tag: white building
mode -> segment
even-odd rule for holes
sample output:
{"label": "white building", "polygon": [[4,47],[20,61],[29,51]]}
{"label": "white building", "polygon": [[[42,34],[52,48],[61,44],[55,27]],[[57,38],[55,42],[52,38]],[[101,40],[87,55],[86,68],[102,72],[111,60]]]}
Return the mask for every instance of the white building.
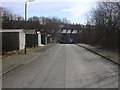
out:
{"label": "white building", "polygon": [[0,33],[2,33],[2,50],[4,51],[17,50],[21,50],[25,48],[25,34],[24,30],[20,29],[19,30],[17,29],[11,29],[7,30],[0,30]]}

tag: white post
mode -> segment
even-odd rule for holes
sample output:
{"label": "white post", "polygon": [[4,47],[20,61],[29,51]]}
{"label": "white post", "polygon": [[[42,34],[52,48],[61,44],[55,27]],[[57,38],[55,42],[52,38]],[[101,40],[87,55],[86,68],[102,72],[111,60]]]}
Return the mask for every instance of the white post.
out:
{"label": "white post", "polygon": [[39,33],[38,36],[38,46],[41,46],[41,33]]}
{"label": "white post", "polygon": [[19,50],[21,50],[25,48],[25,35],[24,31],[20,31],[22,32],[19,32]]}

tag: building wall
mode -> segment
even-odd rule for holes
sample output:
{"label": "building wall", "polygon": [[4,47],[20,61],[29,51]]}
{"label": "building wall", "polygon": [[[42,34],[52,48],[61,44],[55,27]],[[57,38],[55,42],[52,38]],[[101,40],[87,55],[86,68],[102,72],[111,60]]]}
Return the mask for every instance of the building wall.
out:
{"label": "building wall", "polygon": [[25,34],[22,30],[22,32],[19,32],[19,50],[21,50],[25,48]]}
{"label": "building wall", "polygon": [[59,41],[61,43],[78,43],[79,42],[78,39],[79,34],[66,33],[61,33],[61,37]]}
{"label": "building wall", "polygon": [[45,44],[45,34],[41,34],[41,43],[44,44]]}
{"label": "building wall", "polygon": [[72,34],[73,42],[75,43],[79,43],[79,34]]}
{"label": "building wall", "polygon": [[36,34],[26,34],[26,41],[27,47],[33,47],[38,46],[38,35]]}

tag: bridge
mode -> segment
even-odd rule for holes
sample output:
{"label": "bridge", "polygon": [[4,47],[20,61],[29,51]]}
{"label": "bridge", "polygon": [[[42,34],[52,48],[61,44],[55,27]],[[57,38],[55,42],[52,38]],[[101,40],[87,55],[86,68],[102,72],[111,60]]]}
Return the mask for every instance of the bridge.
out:
{"label": "bridge", "polygon": [[71,44],[69,43],[75,43],[77,40],[76,39],[79,33],[78,30],[70,29],[61,29],[60,35],[60,39],[58,41],[61,43],[65,43],[63,44],[67,43]]}

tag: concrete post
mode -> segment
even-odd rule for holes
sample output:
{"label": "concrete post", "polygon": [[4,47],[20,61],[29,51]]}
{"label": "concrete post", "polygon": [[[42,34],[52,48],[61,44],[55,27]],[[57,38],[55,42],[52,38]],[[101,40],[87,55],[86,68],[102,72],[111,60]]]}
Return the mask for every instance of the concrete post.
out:
{"label": "concrete post", "polygon": [[38,46],[41,46],[41,34],[39,32],[38,37]]}
{"label": "concrete post", "polygon": [[47,45],[47,34],[45,32],[45,45]]}

